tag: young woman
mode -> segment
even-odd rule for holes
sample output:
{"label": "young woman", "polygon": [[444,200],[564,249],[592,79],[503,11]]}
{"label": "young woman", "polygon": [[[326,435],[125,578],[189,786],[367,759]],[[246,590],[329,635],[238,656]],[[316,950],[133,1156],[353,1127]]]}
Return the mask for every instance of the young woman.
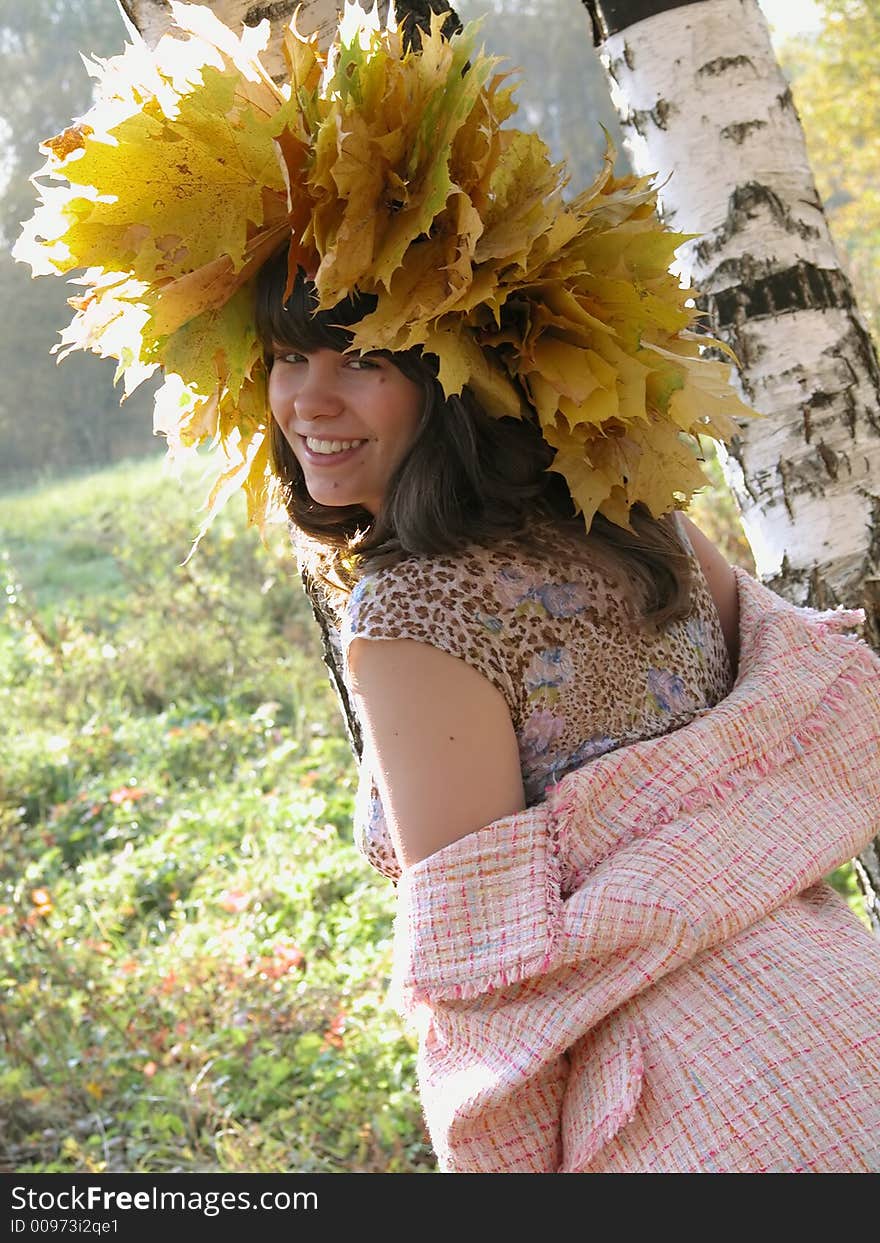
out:
{"label": "young woman", "polygon": [[[284,250],[260,273],[257,319],[269,362],[272,453],[294,528],[314,538],[306,565],[335,594],[349,638],[347,668],[368,757],[362,771],[375,781],[360,809],[359,832],[371,859],[389,876],[485,823],[534,803],[548,785],[592,755],[673,730],[729,693],[737,664],[738,608],[734,571],[685,515],[654,520],[645,511],[635,515],[636,535],[597,518],[587,535],[562,478],[547,471],[554,456],[534,421],[492,418],[471,398],[445,400],[431,364],[417,351],[402,355],[348,353],[352,337],[342,326],[368,313],[363,298],[316,316],[313,286],[301,274],[286,305],[287,255]],[[356,549],[360,581],[346,580],[341,562]]]}
{"label": "young woman", "polygon": [[[352,353],[350,327],[371,308],[361,299],[316,314],[313,288],[301,273],[285,303],[286,255],[265,266],[258,284],[257,321],[269,360],[272,452],[304,563],[338,611],[346,677],[364,741],[355,836],[371,864],[400,885],[395,987],[400,1005],[419,1025],[421,1098],[442,1167],[449,1171],[728,1171],[880,1169],[880,1143],[864,1119],[880,1119],[873,1063],[880,1037],[875,1008],[858,1002],[880,984],[880,955],[821,876],[869,838],[876,819],[878,677],[875,658],[861,650],[861,669],[874,686],[867,712],[841,702],[841,686],[855,687],[852,642],[830,634],[855,620],[792,609],[731,568],[685,515],[633,514],[634,535],[599,519],[586,534],[534,422],[491,418],[472,398],[445,400],[429,361],[418,354]],[[741,634],[750,658],[734,697]],[[827,711],[839,715],[835,736],[825,729]]]}
{"label": "young woman", "polygon": [[880,951],[822,878],[880,831],[880,661],[848,631],[860,615],[795,609],[726,563],[680,512],[703,480],[692,449],[706,435],[729,439],[747,412],[691,331],[696,314],[668,266],[680,241],[658,223],[650,178],[615,178],[610,155],[593,185],[566,203],[563,174],[538,138],[506,127],[511,93],[469,31],[447,42],[435,16],[415,52],[403,34],[351,5],[331,55],[291,31],[284,43],[293,90],[283,91],[259,61],[259,31],[237,37],[201,7],[173,6],[179,36],[109,61],[96,108],[46,145],[49,174],[71,184],[49,190],[15,251],[42,271],[87,270],[65,343],[115,356],[134,383],[157,364],[169,372],[158,420],[173,443],[220,445],[225,460],[212,505],[242,485],[257,519],[278,487],[323,617],[363,742],[356,826],[366,856],[398,885],[393,996],[419,1032],[419,1089],[441,1169],[455,1171],[867,1170],[880,1168]]}

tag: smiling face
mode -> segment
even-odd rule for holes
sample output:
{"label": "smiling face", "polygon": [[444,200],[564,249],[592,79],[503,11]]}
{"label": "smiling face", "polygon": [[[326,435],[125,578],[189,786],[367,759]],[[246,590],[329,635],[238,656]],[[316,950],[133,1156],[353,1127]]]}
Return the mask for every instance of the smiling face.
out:
{"label": "smiling face", "polygon": [[279,342],[272,347],[272,364],[269,380],[269,402],[272,414],[303,471],[307,491],[316,503],[331,507],[362,506],[375,517],[381,507],[391,479],[415,440],[425,403],[423,388],[403,374],[385,355],[346,353],[323,347],[301,352]]}

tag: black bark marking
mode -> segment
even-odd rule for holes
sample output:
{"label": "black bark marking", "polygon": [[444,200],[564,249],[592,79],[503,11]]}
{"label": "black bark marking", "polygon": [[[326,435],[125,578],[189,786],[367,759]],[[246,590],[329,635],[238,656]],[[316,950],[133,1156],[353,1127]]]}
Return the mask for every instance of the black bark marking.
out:
{"label": "black bark marking", "polygon": [[796,219],[775,192],[769,187],[757,182],[747,182],[735,189],[729,198],[727,215],[723,224],[711,235],[702,240],[695,248],[695,256],[701,265],[708,266],[713,255],[719,253],[733,237],[746,228],[762,211],[766,211],[770,216],[785,232],[798,235],[805,240],[817,239],[820,235],[819,228]]}
{"label": "black bark marking", "polygon": [[631,46],[628,42],[624,41],[623,50],[623,59],[630,72],[634,71],[635,65],[635,58],[633,50]]}
{"label": "black bark marking", "polygon": [[[868,521],[869,540],[865,558],[860,573],[862,584],[862,599],[858,602],[866,611],[865,639],[875,651],[880,651],[880,496],[863,492],[870,503],[870,513]],[[880,872],[877,873],[877,888],[880,893]],[[880,853],[876,861],[880,864]],[[880,906],[876,912],[880,917]],[[880,932],[880,922],[878,922],[878,932]]]}
{"label": "black bark marking", "polygon": [[693,3],[701,3],[703,0],[581,0],[590,17],[594,42],[597,47],[610,36],[624,30],[640,21],[669,10],[684,8]]}
{"label": "black bark marking", "polygon": [[714,332],[740,327],[747,320],[757,320],[802,310],[849,309],[855,304],[852,289],[844,273],[836,269],[821,269],[811,264],[802,262],[780,272],[774,272],[754,280],[746,280],[734,287],[698,297],[697,306],[709,311]]}
{"label": "black bark marking", "polygon": [[[851,357],[861,364],[868,376],[870,385],[874,392],[874,399],[869,401],[865,411],[868,422],[875,432],[880,436],[880,362],[875,344],[864,324],[854,314],[849,317],[849,335],[852,339]],[[851,391],[858,383],[858,375],[842,348],[834,353],[847,363],[853,381],[847,390]],[[853,423],[852,430],[854,439],[855,428]]]}
{"label": "black bark marking", "polygon": [[657,129],[666,130],[668,118],[677,110],[665,100],[660,99],[651,110],[635,110],[630,112],[626,121],[643,137],[647,137],[647,123],[649,118]]}
{"label": "black bark marking", "polygon": [[[848,316],[847,331],[835,345],[824,352],[844,369],[848,377],[848,382],[841,384],[839,392],[844,404],[843,416],[849,431],[851,440],[856,441],[860,405],[868,426],[880,437],[880,406],[877,401],[880,390],[880,368],[875,347],[871,338],[855,313],[851,312]],[[858,402],[857,398],[859,387],[866,382],[869,393],[867,401]]]}
{"label": "black bark marking", "polygon": [[765,580],[765,585],[778,594],[794,602],[805,602],[808,595],[808,572],[804,569],[797,570],[793,569],[787,553],[784,553],[782,560],[779,573]]}
{"label": "black bark marking", "polygon": [[739,437],[734,437],[727,447],[727,452],[738,464],[742,473],[743,485],[746,491],[754,504],[759,504],[759,497],[753,489],[743,459],[743,440]]}
{"label": "black bark marking", "polygon": [[587,10],[591,28],[591,32],[594,46],[598,48],[603,43],[607,37],[608,32],[606,31],[604,18],[599,15],[596,3],[590,3],[589,0],[582,0],[583,5]]}
{"label": "black bark marking", "polygon": [[731,57],[719,57],[702,65],[697,71],[698,75],[717,76],[733,68],[748,67],[755,71],[754,65],[750,57],[744,54]]}
{"label": "black bark marking", "polygon": [[843,365],[849,376],[848,382],[842,386],[841,393],[844,407],[843,416],[849,432],[851,440],[855,441],[858,421],[855,395],[855,391],[859,383],[859,377],[849,358],[839,349],[830,350],[831,356],[837,359]]}
{"label": "black bark marking", "polygon": [[443,33],[446,38],[461,32],[463,26],[456,12],[448,0],[397,0],[395,7],[403,35],[404,46],[407,50],[414,49],[418,51],[421,47],[421,31],[430,32],[431,14],[449,14],[451,20],[447,20],[443,27]]}
{"label": "black bark marking", "polygon": [[333,633],[336,629],[330,619],[331,609],[315,579],[303,568],[300,573],[302,582],[321,635],[322,660],[330,676],[345,723],[349,745],[356,760],[360,761],[363,753],[363,743],[360,725],[349,696],[341,667],[341,653],[337,655],[337,645],[333,640]]}
{"label": "black bark marking", "polygon": [[798,202],[814,210],[822,216],[825,212],[825,208],[816,188],[813,184],[811,197],[801,197]]}
{"label": "black bark marking", "polygon": [[777,96],[777,103],[781,111],[792,109],[794,108],[792,92],[790,86],[787,86],[784,91]]}
{"label": "black bark marking", "polygon": [[823,409],[833,405],[837,395],[820,390],[818,390],[811,395],[810,402],[812,409]]}
{"label": "black bark marking", "polygon": [[711,269],[711,276],[713,287],[725,288],[745,284],[750,284],[764,278],[774,270],[772,258],[759,259],[747,253],[733,258],[724,259]]}
{"label": "black bark marking", "polygon": [[[854,861],[854,869],[874,937],[880,937],[880,860],[880,847],[875,839]],[[874,600],[874,610],[867,615],[875,619],[875,641],[868,640],[876,650],[880,643],[876,626],[880,624],[880,590]]]}
{"label": "black bark marking", "polygon": [[267,18],[271,23],[290,17],[298,6],[300,0],[275,0],[270,3],[256,4],[247,10],[243,18],[243,25],[250,27],[254,27]]}
{"label": "black bark marking", "polygon": [[[841,392],[827,392],[821,389],[813,392],[802,409],[805,442],[810,445],[814,429],[813,422],[814,415],[830,408],[833,415],[833,408],[841,397]],[[850,419],[846,417],[846,422],[852,439],[854,437],[854,431]],[[818,447],[820,453],[825,452],[825,446],[821,441]],[[849,470],[849,460],[844,456]]]}
{"label": "black bark marking", "polygon": [[812,430],[812,414],[811,405],[808,404],[802,407],[802,417],[803,423],[804,439],[807,444],[811,444]]}
{"label": "black bark marking", "polygon": [[834,609],[841,603],[837,595],[829,585],[820,570],[819,565],[814,565],[810,573],[809,582],[809,589],[807,601],[808,606],[819,610]]}
{"label": "black bark marking", "polygon": [[783,501],[790,520],[794,521],[794,513],[790,491],[793,493],[797,475],[790,462],[780,458],[777,468],[781,483]]}
{"label": "black bark marking", "polygon": [[[817,453],[812,456],[800,457],[796,461],[783,459],[778,462],[774,472],[767,472],[755,482],[759,488],[766,487],[772,503],[776,498],[773,485],[773,475],[780,480],[782,500],[790,519],[794,522],[796,498],[801,495],[824,501],[828,495],[828,471],[822,457]],[[845,459],[846,465],[849,470],[849,460]]]}
{"label": "black bark marking", "polygon": [[737,145],[741,145],[747,136],[754,131],[767,127],[767,122],[757,119],[750,121],[732,124],[723,128],[720,132],[721,137],[731,141]]}
{"label": "black bark marking", "polygon": [[830,446],[826,445],[824,441],[819,441],[817,447],[817,451],[831,479],[837,481],[839,474],[839,456]]}
{"label": "black bark marking", "polygon": [[867,550],[865,568],[866,572],[873,574],[880,574],[880,496],[868,494],[871,502],[871,513],[869,521],[870,538]]}

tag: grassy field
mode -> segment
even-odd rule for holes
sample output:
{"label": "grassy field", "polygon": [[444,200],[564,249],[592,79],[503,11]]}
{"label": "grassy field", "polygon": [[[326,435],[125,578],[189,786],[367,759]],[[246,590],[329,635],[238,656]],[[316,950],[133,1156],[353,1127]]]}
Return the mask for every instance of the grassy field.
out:
{"label": "grassy field", "polygon": [[413,1046],[386,1002],[394,892],[365,865],[350,843],[354,768],[319,657],[316,631],[282,535],[265,550],[233,505],[185,568],[200,490],[191,478],[182,489],[152,461],[0,499],[6,606],[0,629],[0,709],[9,728],[0,743],[0,940],[6,965],[0,985],[0,1143],[2,1168],[23,1171],[415,1171],[435,1168],[414,1091]]}
{"label": "grassy field", "polygon": [[[198,481],[165,479],[159,462],[147,462],[0,498],[0,542],[6,602],[0,625],[0,842],[0,1171],[428,1172],[435,1168],[415,1094],[414,1046],[387,1002],[394,891],[368,868],[350,843],[355,771],[320,660],[317,633],[281,533],[264,549],[234,504],[224,513],[189,564],[182,566],[197,525]],[[697,519],[734,559],[748,560],[725,501],[709,499]],[[844,868],[836,883],[852,894],[853,876]]]}

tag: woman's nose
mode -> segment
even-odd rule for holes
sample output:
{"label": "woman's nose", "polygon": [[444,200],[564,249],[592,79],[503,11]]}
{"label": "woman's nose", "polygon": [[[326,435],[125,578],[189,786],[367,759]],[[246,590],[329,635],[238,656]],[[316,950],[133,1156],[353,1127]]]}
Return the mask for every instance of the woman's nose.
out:
{"label": "woman's nose", "polygon": [[341,412],[343,404],[338,390],[326,368],[310,361],[301,378],[294,397],[294,406],[299,417],[308,420],[332,416]]}

